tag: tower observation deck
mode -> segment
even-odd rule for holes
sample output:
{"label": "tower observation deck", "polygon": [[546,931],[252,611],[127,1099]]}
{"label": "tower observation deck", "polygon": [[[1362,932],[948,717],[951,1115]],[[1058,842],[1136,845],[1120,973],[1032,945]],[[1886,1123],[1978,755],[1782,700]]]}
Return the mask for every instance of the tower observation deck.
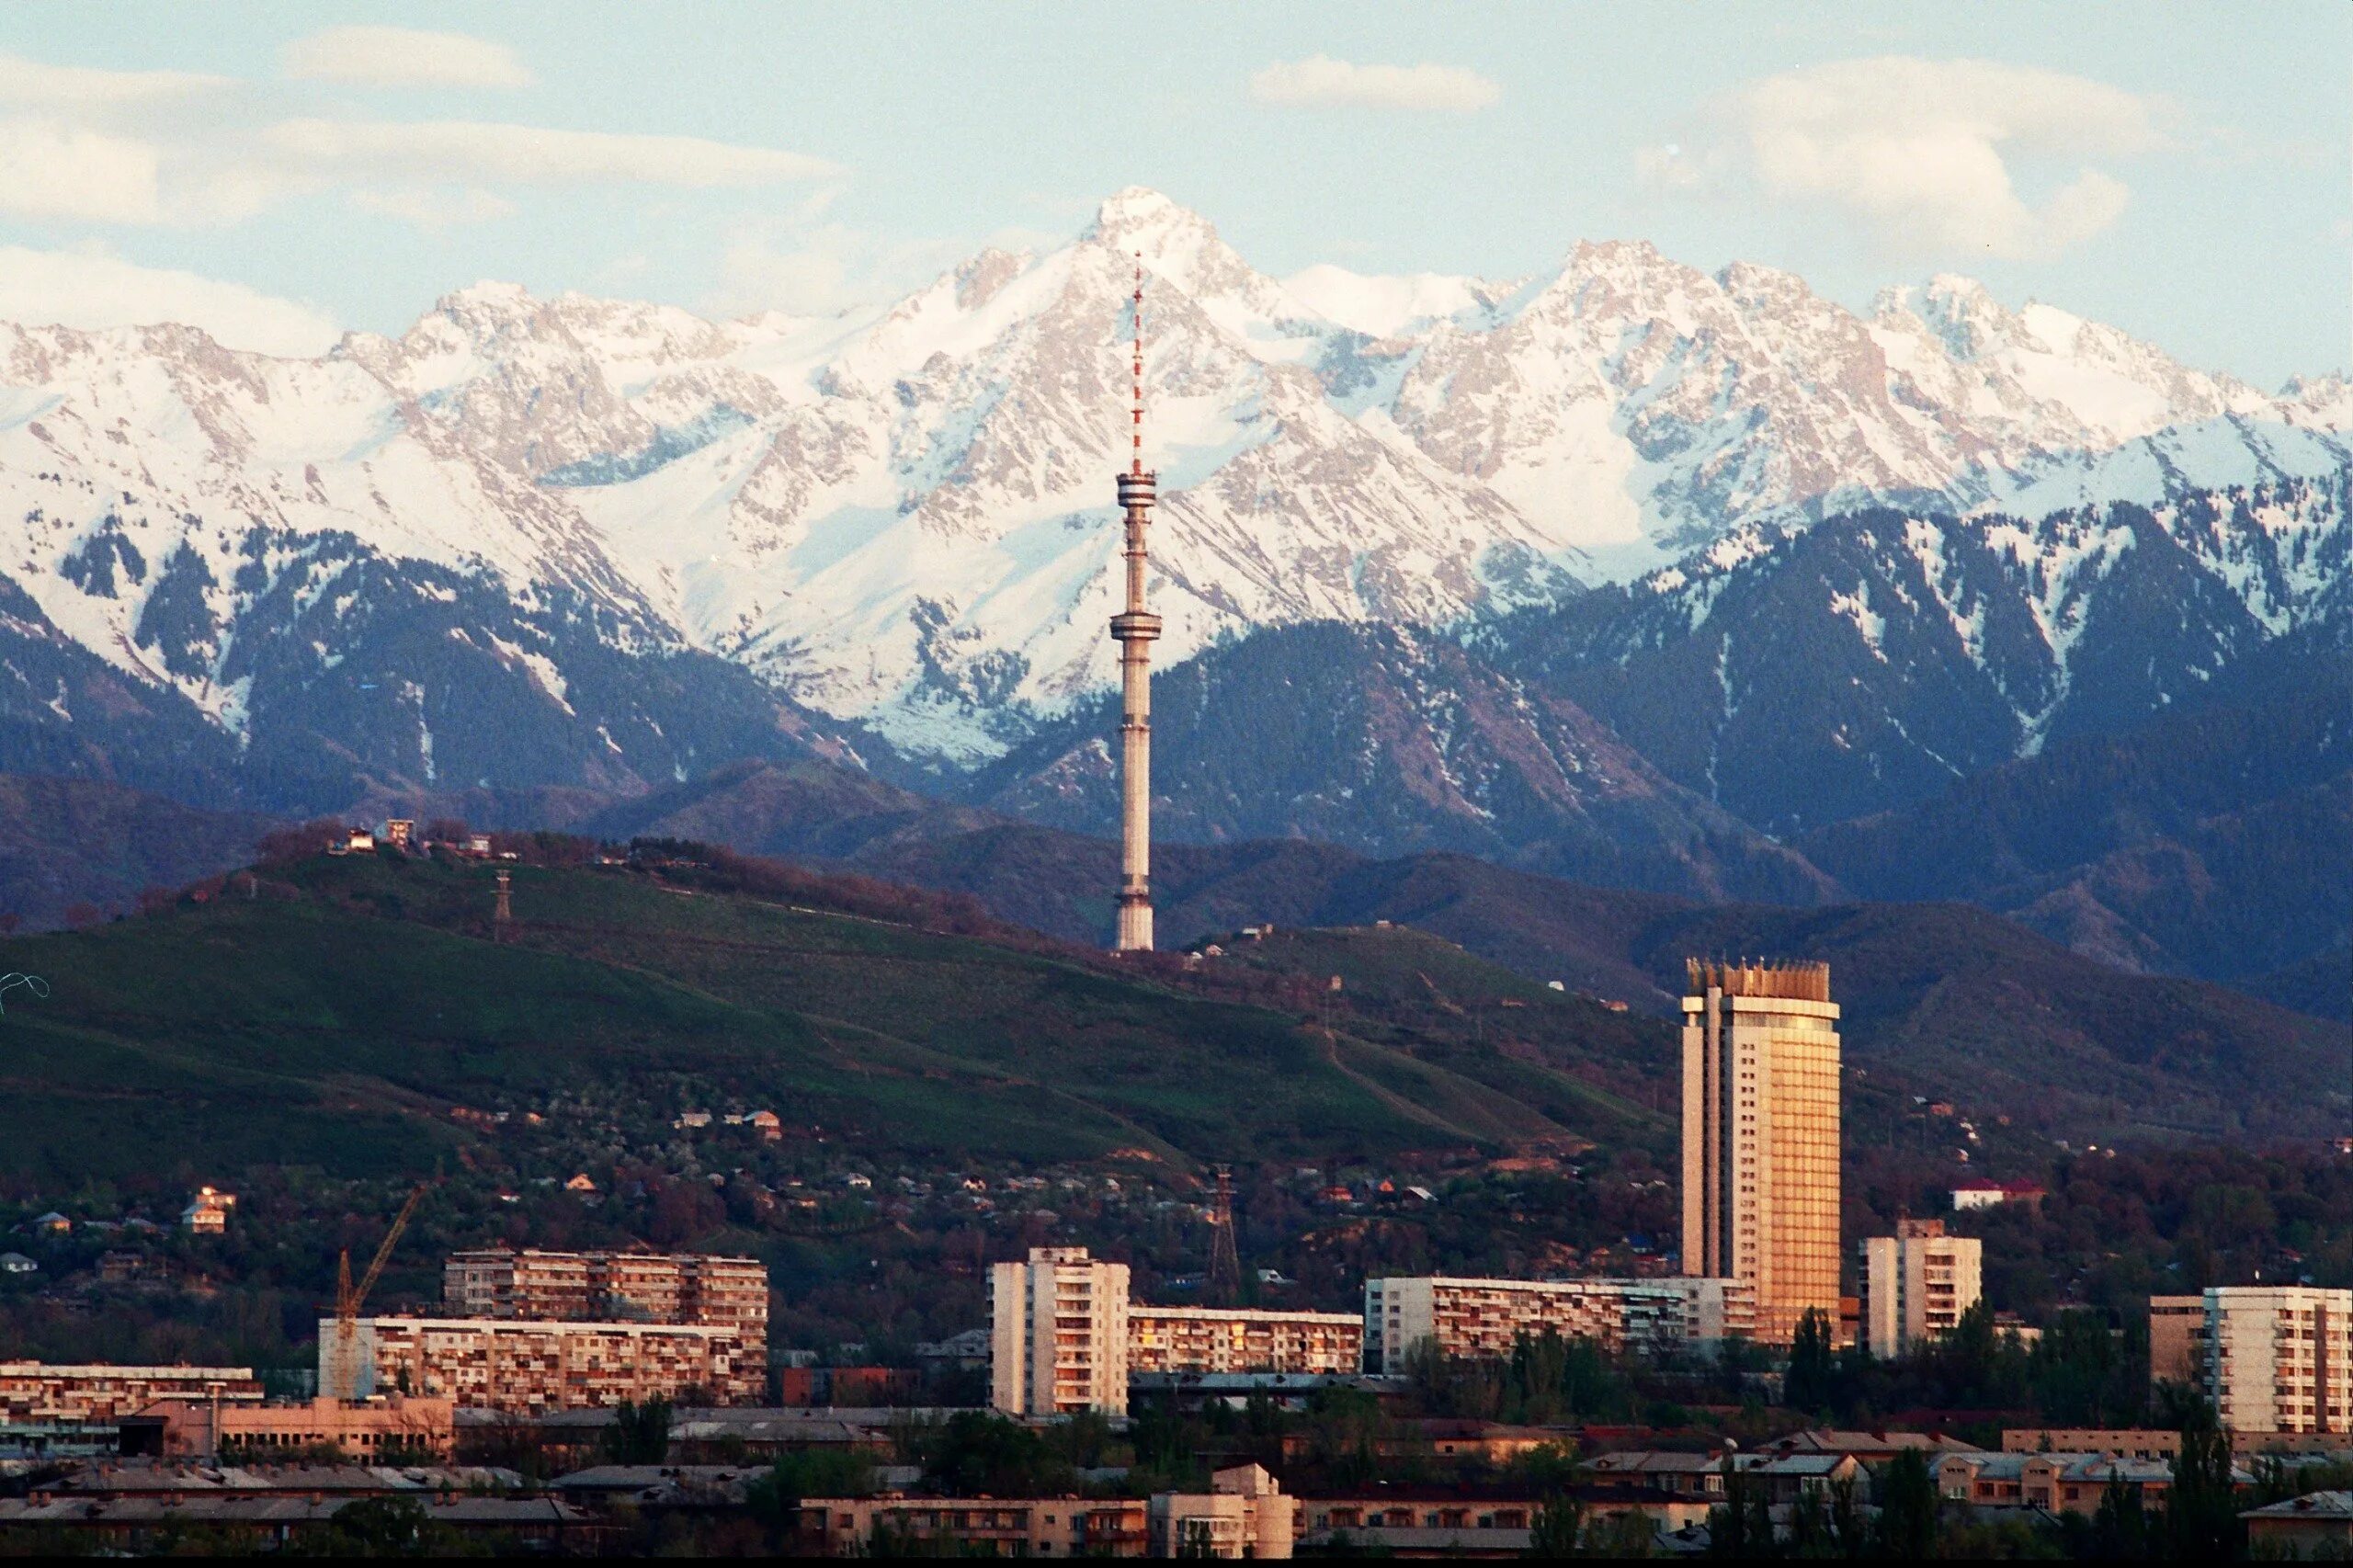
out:
{"label": "tower observation deck", "polygon": [[1152,642],[1161,635],[1162,619],[1149,610],[1146,598],[1147,536],[1150,511],[1156,500],[1156,475],[1142,465],[1142,270],[1139,261],[1131,301],[1134,316],[1131,465],[1116,478],[1117,497],[1124,517],[1125,609],[1110,621],[1110,635],[1120,647],[1122,702],[1120,732],[1121,851],[1115,951],[1149,950],[1154,948],[1154,915],[1150,893],[1150,668]]}

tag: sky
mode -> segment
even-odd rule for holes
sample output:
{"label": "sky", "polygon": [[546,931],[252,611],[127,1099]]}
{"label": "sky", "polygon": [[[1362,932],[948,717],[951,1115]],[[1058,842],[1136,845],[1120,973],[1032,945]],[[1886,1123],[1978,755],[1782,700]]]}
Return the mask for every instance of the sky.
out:
{"label": "sky", "polygon": [[310,354],[349,328],[398,333],[442,294],[482,279],[666,301],[710,314],[829,312],[898,296],[985,244],[1043,248],[1069,238],[1112,190],[1146,184],[1206,215],[1253,266],[1279,278],[1311,265],[1517,278],[1553,266],[1581,239],[1642,238],[1710,270],[1739,258],[1785,268],[1859,310],[1882,288],[1958,271],[2015,305],[2037,299],[2125,328],[2188,363],[2268,386],[2353,365],[2353,7],[2325,0],[2263,4],[1495,5],[823,5],[724,3],[76,5],[27,0],[0,10],[0,317],[94,325],[187,319],[237,347]]}

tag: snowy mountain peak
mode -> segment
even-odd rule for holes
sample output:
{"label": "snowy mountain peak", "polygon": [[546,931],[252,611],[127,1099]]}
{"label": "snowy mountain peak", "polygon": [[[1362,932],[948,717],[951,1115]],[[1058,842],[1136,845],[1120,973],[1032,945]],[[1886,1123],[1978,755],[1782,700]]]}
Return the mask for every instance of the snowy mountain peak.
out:
{"label": "snowy mountain peak", "polygon": [[[1515,284],[1430,274],[1382,278],[1322,266],[1282,284],[1251,268],[1203,216],[1135,187],[1107,199],[1086,230],[1040,256],[986,249],[895,302],[823,320],[765,315],[720,325],[672,307],[485,282],[448,295],[398,338],[357,334],[314,361],[233,353],[182,327],[89,334],[0,328],[0,559],[58,632],[135,683],[172,685],[230,725],[238,647],[267,644],[320,605],[348,613],[337,573],[377,572],[404,591],[428,566],[507,602],[591,604],[614,645],[694,648],[732,660],[824,713],[865,721],[910,751],[970,760],[1107,682],[1117,539],[1107,492],[1125,403],[1122,319],[1135,251],[1143,253],[1152,455],[1163,476],[1154,555],[1169,660],[1253,628],[1317,619],[1435,625],[1568,592],[1574,576],[1630,576],[1748,528],[1783,528],[1887,498],[1961,508],[2172,494],[2181,477],[2313,472],[2353,415],[2343,379],[2301,384],[2283,401],[2189,369],[2122,333],[2038,304],[2013,312],[1965,278],[1889,295],[1867,322],[1778,269],[1737,262],[1712,278],[1638,240],[1580,244],[1556,270]],[[162,624],[199,629],[164,664]]]}

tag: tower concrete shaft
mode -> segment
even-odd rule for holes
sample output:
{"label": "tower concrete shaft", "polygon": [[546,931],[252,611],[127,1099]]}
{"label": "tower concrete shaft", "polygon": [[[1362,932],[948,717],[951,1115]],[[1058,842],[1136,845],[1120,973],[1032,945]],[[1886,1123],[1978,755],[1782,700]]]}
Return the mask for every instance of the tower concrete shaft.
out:
{"label": "tower concrete shaft", "polygon": [[1151,950],[1154,946],[1153,911],[1150,894],[1150,644],[1161,635],[1162,619],[1146,608],[1149,513],[1156,499],[1156,476],[1142,463],[1142,276],[1139,265],[1132,301],[1135,321],[1131,369],[1133,394],[1131,467],[1117,477],[1117,497],[1124,515],[1125,609],[1111,619],[1110,634],[1120,649],[1122,705],[1121,739],[1121,858],[1115,951]]}

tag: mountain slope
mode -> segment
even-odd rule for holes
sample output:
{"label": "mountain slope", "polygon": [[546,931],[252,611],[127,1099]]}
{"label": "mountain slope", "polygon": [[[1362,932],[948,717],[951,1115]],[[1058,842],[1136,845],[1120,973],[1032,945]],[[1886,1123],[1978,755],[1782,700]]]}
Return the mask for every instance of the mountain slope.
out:
{"label": "mountain slope", "polygon": [[[1359,926],[1385,919],[1436,934],[1525,975],[1671,1013],[1686,956],[1742,953],[1829,960],[1853,1061],[1892,1065],[1911,1080],[2060,1136],[2105,1142],[2117,1136],[2321,1132],[2344,1119],[2342,1029],[2212,984],[2127,973],[2073,952],[1993,913],[1959,903],[1842,904],[1806,910],[1744,903],[1707,905],[1659,893],[1591,888],[1445,854],[1375,861],[1325,846],[1297,842],[1159,846],[1154,854],[1157,919],[1165,945],[1226,935],[1245,925]],[[1081,940],[1100,941],[1109,926],[1117,849],[1108,843],[1022,826],[918,842],[904,839],[864,863],[881,875],[968,894],[1003,916]],[[2283,1096],[2282,1084],[2315,1087]]]}
{"label": "mountain slope", "polygon": [[[1154,678],[1154,832],[1166,839],[1207,841],[1302,835],[1381,855],[1448,848],[1594,881],[1713,896],[1739,894],[1811,902],[1832,889],[1807,863],[1668,779],[1574,703],[1508,679],[1459,643],[1390,627],[1325,624],[1274,630],[1207,653]],[[971,798],[1027,821],[1106,835],[1117,832],[1119,800],[1115,763],[1103,737],[1116,733],[1117,714],[1108,704],[1083,708],[962,786]]]}
{"label": "mountain slope", "polygon": [[[1451,1040],[1438,1062],[1379,1031],[1321,1033],[1263,1004],[1211,997],[996,928],[959,935],[876,917],[858,891],[740,866],[726,875],[517,867],[514,925],[504,942],[490,939],[487,871],[478,867],[360,856],[265,869],[263,897],[194,903],[82,932],[17,939],[10,962],[48,979],[47,999],[8,998],[9,1051],[0,1062],[0,1173],[32,1181],[85,1180],[165,1160],[193,1178],[259,1162],[315,1165],[335,1176],[424,1172],[489,1131],[449,1112],[452,1105],[542,1114],[540,1161],[576,1160],[617,1132],[634,1144],[667,1142],[669,1119],[688,1106],[771,1105],[796,1132],[849,1139],[870,1152],[972,1153],[1040,1165],[1130,1151],[1184,1168],[1199,1160],[1538,1142],[1575,1147],[1590,1132],[1659,1131],[1569,1072],[1589,1025],[1605,1060],[1638,1031],[1568,998],[1544,997],[1556,1066]],[[896,912],[971,923],[936,899],[897,895]]]}
{"label": "mountain slope", "polygon": [[1994,512],[1956,518],[1874,509],[1831,519],[1802,531],[1753,529],[1627,588],[1589,593],[1552,612],[1525,612],[1475,634],[1475,646],[1529,684],[1560,691],[1602,719],[1669,777],[1771,832],[1798,830],[1930,798],[1960,778],[2034,753],[2057,737],[2131,729],[2172,705],[2196,703],[2272,642],[2353,620],[2353,524],[2347,512],[2347,468],[2234,492],[2197,492],[2154,510],[2128,503],[2026,520]]}

